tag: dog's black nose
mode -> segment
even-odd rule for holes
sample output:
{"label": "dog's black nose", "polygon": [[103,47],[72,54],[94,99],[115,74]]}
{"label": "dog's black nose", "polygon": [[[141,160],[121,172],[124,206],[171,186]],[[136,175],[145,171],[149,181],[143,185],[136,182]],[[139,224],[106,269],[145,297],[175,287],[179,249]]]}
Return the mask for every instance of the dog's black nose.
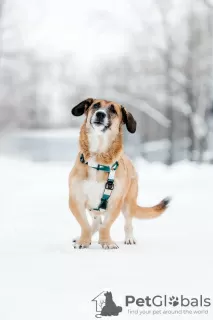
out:
{"label": "dog's black nose", "polygon": [[98,111],[96,114],[97,119],[100,121],[104,120],[105,116],[106,118],[106,113],[101,111]]}

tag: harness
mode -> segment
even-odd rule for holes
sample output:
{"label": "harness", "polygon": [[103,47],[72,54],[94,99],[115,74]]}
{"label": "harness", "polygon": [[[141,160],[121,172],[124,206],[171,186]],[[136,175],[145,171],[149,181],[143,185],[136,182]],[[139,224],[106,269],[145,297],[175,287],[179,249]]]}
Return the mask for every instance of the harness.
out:
{"label": "harness", "polygon": [[95,165],[89,162],[91,161],[86,162],[84,158],[83,154],[81,154],[80,159],[81,163],[83,163],[89,166],[90,167],[95,169],[99,171],[103,171],[109,173],[107,181],[105,185],[105,187],[99,206],[96,208],[90,209],[90,211],[95,210],[93,211],[98,211],[102,212],[106,210],[107,209],[108,201],[114,188],[114,182],[115,172],[119,165],[120,164],[116,161],[111,167],[109,166],[102,165],[98,164],[97,166],[93,166]]}

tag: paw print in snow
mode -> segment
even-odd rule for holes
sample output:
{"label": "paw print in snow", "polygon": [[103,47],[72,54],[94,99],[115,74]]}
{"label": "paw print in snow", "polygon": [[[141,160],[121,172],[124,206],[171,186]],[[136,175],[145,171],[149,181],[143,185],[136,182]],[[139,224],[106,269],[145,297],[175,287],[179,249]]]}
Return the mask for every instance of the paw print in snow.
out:
{"label": "paw print in snow", "polygon": [[170,302],[169,300],[169,304],[175,307],[178,305],[179,305],[178,297],[175,297],[173,296],[169,298]]}

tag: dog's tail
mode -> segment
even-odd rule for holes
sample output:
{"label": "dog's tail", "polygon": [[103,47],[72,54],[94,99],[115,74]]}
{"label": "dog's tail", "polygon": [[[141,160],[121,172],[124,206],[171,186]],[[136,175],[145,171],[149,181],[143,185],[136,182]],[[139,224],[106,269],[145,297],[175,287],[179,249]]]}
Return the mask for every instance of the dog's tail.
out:
{"label": "dog's tail", "polygon": [[118,313],[122,312],[122,307],[118,306],[117,307],[117,311]]}
{"label": "dog's tail", "polygon": [[172,199],[168,197],[164,199],[160,202],[160,203],[152,207],[141,207],[137,205],[136,208],[136,210],[134,212],[134,217],[140,219],[148,219],[155,218],[161,215],[167,208],[171,200]]}

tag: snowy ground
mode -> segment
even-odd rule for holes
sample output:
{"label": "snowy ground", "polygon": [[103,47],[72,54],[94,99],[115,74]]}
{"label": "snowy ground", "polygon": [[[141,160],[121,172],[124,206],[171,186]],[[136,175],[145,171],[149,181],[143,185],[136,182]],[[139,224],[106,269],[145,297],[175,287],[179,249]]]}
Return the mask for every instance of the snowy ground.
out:
{"label": "snowy ground", "polygon": [[[212,231],[213,213],[212,199],[213,167],[206,165],[200,166],[183,163],[168,168],[160,164],[148,164],[139,160],[136,164],[140,177],[140,190],[138,202],[144,205],[154,204],[169,194],[173,197],[172,204],[166,213],[158,219],[147,221],[134,221],[135,235],[139,243],[135,246],[124,246],[123,241],[124,237],[122,216],[117,220],[112,230],[113,239],[119,244],[120,250],[104,251],[95,241],[90,249],[78,251],[72,248],[72,238],[79,234],[79,227],[68,209],[68,174],[72,164],[37,164],[0,158],[0,307],[0,320],[7,320],[45,320],[49,319],[76,320],[86,320],[95,319],[95,303],[90,301],[104,290],[112,290],[114,299],[124,309],[117,319],[136,319],[138,316],[130,316],[124,306],[124,295],[132,295],[139,297],[168,294],[195,296],[202,294],[208,297],[212,297],[212,271],[213,267],[212,250],[213,235]],[[212,312],[210,307],[208,315],[169,315],[143,316],[142,319],[212,319]]]}

